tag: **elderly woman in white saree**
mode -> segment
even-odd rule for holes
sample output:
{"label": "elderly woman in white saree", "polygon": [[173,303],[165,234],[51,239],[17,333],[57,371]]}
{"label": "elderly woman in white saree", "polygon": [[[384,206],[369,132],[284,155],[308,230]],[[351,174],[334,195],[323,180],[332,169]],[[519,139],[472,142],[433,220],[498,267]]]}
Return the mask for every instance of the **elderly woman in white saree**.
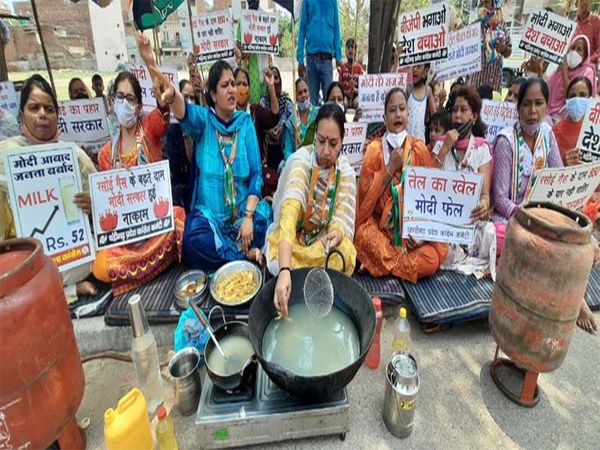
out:
{"label": "elderly woman in white saree", "polygon": [[275,305],[284,318],[287,314],[287,304],[291,288],[290,270],[306,267],[324,267],[329,253],[335,250],[330,259],[328,268],[343,271],[345,261],[345,274],[352,275],[356,260],[356,251],[353,244],[356,200],[356,183],[354,170],[345,156],[339,156],[344,134],[344,115],[336,105],[324,105],[320,110],[315,121],[315,144],[297,150],[287,162],[279,181],[273,204],[274,222],[268,230],[265,252],[268,270],[278,278],[275,294]]}

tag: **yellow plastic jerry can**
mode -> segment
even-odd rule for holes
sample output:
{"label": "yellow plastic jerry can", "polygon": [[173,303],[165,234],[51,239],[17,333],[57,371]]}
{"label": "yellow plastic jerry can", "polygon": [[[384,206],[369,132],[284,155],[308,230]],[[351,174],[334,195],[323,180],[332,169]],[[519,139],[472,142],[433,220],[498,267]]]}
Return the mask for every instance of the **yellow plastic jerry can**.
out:
{"label": "yellow plastic jerry can", "polygon": [[110,408],[104,412],[104,439],[108,450],[152,450],[153,446],[153,441],[149,419],[147,413],[147,408],[146,401],[140,389],[134,388],[119,400],[116,410]]}

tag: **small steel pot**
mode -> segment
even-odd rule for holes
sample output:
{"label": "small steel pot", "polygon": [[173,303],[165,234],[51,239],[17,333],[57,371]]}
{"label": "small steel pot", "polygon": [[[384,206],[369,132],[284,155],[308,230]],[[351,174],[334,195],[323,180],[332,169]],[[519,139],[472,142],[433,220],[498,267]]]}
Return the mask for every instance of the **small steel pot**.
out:
{"label": "small steel pot", "polygon": [[[209,290],[208,286],[209,284],[208,278],[203,270],[190,270],[181,274],[177,279],[174,286],[174,290],[173,294],[175,299],[174,303],[180,310],[184,310],[188,308],[191,301],[197,304],[202,302],[207,297]],[[196,293],[188,296],[180,296],[179,291],[183,290],[189,283],[196,282],[200,279],[204,280],[202,287],[198,288]]]}
{"label": "small steel pot", "polygon": [[[224,390],[231,391],[239,387],[247,378],[252,372],[257,363],[255,355],[253,353],[236,373],[229,375],[224,375],[220,374],[210,367],[209,361],[211,353],[220,351],[216,347],[212,339],[207,342],[205,349],[205,364],[207,373],[214,384]],[[237,335],[245,337],[250,343],[249,329],[247,323],[237,321],[226,322],[223,314],[223,325],[214,330],[214,334],[217,342],[228,336],[235,336]],[[220,309],[223,311],[220,307],[214,307]]]}

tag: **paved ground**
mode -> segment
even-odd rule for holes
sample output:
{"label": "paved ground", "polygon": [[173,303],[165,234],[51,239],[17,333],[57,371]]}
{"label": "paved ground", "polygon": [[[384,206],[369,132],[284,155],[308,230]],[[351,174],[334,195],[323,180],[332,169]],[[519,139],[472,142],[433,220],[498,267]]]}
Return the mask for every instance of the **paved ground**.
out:
{"label": "paved ground", "polygon": [[[416,424],[412,436],[401,442],[386,431],[381,416],[385,384],[382,369],[373,371],[363,367],[349,386],[351,405],[350,430],[344,443],[335,437],[309,439],[252,447],[256,449],[313,449],[317,448],[340,449],[396,449],[400,447],[425,449],[454,447],[469,448],[586,449],[598,449],[600,438],[600,337],[587,335],[578,329],[574,334],[569,352],[563,365],[556,372],[540,375],[541,398],[537,407],[530,409],[518,407],[505,398],[490,379],[489,368],[495,346],[486,322],[471,323],[432,335],[424,335],[413,320],[413,352],[417,359],[421,378],[421,395],[417,408]],[[118,398],[128,390],[132,381],[131,365],[106,359],[85,363],[86,390],[84,399],[77,418],[90,417],[91,424],[87,431],[88,449],[103,448],[103,412],[110,406],[116,406]],[[192,417],[183,418],[174,413],[177,436],[180,450],[203,448],[196,436]],[[391,339],[391,321],[386,321],[383,332],[384,355],[388,358]],[[394,318],[394,310],[386,310],[386,316]],[[167,348],[161,348],[162,358],[166,359]],[[600,320],[600,314],[595,312],[596,320]]]}

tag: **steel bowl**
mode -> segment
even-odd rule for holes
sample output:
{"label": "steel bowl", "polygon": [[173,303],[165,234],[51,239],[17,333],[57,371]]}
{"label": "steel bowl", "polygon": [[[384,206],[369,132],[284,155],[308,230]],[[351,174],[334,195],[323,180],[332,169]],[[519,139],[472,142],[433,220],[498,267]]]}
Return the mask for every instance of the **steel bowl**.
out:
{"label": "steel bowl", "polygon": [[[200,270],[190,270],[181,274],[177,279],[174,286],[174,293],[175,303],[177,307],[183,310],[187,309],[191,301],[198,303],[205,299],[208,292],[208,278],[204,271]],[[198,278],[203,278],[204,282],[200,289],[199,288],[195,294],[184,296],[180,296],[179,291],[183,290],[190,282],[197,282]]]}
{"label": "steel bowl", "polygon": [[[259,291],[262,286],[263,280],[263,276],[260,268],[252,262],[239,260],[241,261],[234,261],[226,264],[216,271],[210,282],[210,293],[216,302],[224,306],[238,306],[246,303],[253,299]],[[242,270],[252,272],[256,281],[257,281],[256,286],[252,293],[245,297],[241,298],[234,302],[228,302],[221,299],[218,296],[215,289],[217,283],[227,276]]]}

